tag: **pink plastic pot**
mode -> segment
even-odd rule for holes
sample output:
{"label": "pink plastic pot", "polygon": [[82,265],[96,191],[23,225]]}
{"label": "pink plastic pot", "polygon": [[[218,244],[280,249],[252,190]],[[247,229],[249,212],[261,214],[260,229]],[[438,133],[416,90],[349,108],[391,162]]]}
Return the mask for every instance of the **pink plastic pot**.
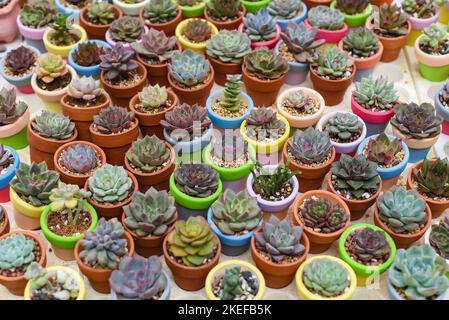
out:
{"label": "pink plastic pot", "polygon": [[[116,42],[110,37],[109,31],[107,31],[105,35],[106,42],[110,44],[111,46],[115,46]],[[134,52],[134,50],[129,43],[122,42],[123,46],[123,47],[126,51],[130,51]],[[148,27],[144,26],[145,33],[147,33],[149,31]]]}
{"label": "pink plastic pot", "polygon": [[41,28],[37,29],[30,28],[22,24],[20,19],[20,15],[18,15],[16,20],[18,28],[21,34],[25,39],[27,43],[28,44],[38,49],[41,53],[46,52],[45,47],[43,41],[43,35],[47,29],[48,27]]}
{"label": "pink plastic pot", "polygon": [[363,107],[359,105],[359,103],[355,99],[353,94],[351,97],[351,108],[354,114],[360,117],[365,123],[367,127],[367,135],[369,136],[375,134],[379,134],[384,131],[389,122],[389,120],[393,117],[394,113],[393,108],[387,111],[381,112],[375,112],[368,110]]}
{"label": "pink plastic pot", "polygon": [[13,41],[16,37],[18,33],[18,27],[16,21],[17,17],[19,14],[20,8],[19,4],[19,0],[11,0],[8,5],[0,9],[0,41],[8,43]]}
{"label": "pink plastic pot", "polygon": [[[332,30],[318,29],[316,36],[317,39],[322,39],[326,40],[327,43],[337,43],[342,39],[344,38],[349,28],[345,23],[344,26],[341,30]],[[308,20],[307,18],[304,22],[308,27],[312,27]]]}
{"label": "pink plastic pot", "polygon": [[[281,29],[279,25],[276,25],[277,31],[276,37],[273,39],[268,41],[258,42],[251,42],[251,47],[253,50],[259,47],[267,47],[270,49],[274,49],[280,38]],[[244,26],[242,22],[238,28],[239,33],[240,32],[243,32],[243,28]]]}

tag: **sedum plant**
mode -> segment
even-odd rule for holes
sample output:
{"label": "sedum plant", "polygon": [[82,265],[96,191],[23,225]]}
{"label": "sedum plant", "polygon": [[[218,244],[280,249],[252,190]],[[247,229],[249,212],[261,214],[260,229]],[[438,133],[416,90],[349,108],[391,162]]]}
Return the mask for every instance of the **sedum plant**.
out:
{"label": "sedum plant", "polygon": [[42,81],[47,84],[51,83],[56,79],[62,77],[67,74],[69,70],[66,63],[61,56],[50,53],[45,54],[40,56],[38,60],[38,66],[35,70],[38,79]]}
{"label": "sedum plant", "polygon": [[248,137],[254,140],[259,141],[265,141],[268,139],[272,139],[274,140],[280,138],[285,132],[285,123],[281,119],[277,117],[277,113],[270,108],[253,108],[248,116],[246,120],[246,124],[245,131]]}
{"label": "sedum plant", "polygon": [[350,52],[352,56],[361,58],[365,57],[369,57],[377,53],[379,49],[379,39],[375,35],[375,34],[372,30],[360,27],[361,28],[357,28],[349,30],[343,40],[343,49]]}
{"label": "sedum plant", "polygon": [[372,12],[373,22],[372,27],[375,33],[384,37],[392,38],[397,37],[404,36],[408,34],[408,15],[404,12],[401,9],[397,4],[393,4],[389,5],[385,3],[379,8],[374,7]]}
{"label": "sedum plant", "polygon": [[212,34],[212,28],[206,20],[198,18],[194,18],[188,21],[185,27],[182,32],[183,36],[187,38],[190,41],[196,43],[201,43],[211,38]]}
{"label": "sedum plant", "polygon": [[308,127],[305,131],[297,130],[291,139],[288,140],[288,152],[298,161],[305,165],[318,164],[324,163],[328,158],[332,151],[332,145],[327,131],[321,131],[317,130],[312,127]]}
{"label": "sedum plant", "polygon": [[62,183],[64,182],[59,182],[58,187],[51,190],[51,194],[49,198],[51,202],[50,207],[51,212],[60,212],[64,211],[67,216],[67,220],[70,225],[76,225],[84,209],[84,198],[90,197],[91,193],[88,191],[83,190],[85,189],[80,189],[78,185],[68,184]]}
{"label": "sedum plant", "polygon": [[136,61],[132,58],[134,53],[131,51],[126,51],[121,43],[117,43],[116,45],[111,48],[104,48],[104,53],[100,57],[101,61],[100,66],[101,70],[104,72],[104,76],[107,81],[116,81],[128,77],[130,73],[135,71],[138,69],[138,65]]}
{"label": "sedum plant", "polygon": [[267,8],[265,7],[254,13],[248,13],[243,19],[243,32],[247,34],[251,41],[256,42],[266,41],[271,40],[275,38],[278,32],[277,22],[277,18],[270,15]]}
{"label": "sedum plant", "polygon": [[374,138],[372,138],[368,141],[367,148],[366,157],[370,160],[377,163],[381,167],[387,167],[396,165],[398,163],[399,159],[396,158],[397,155],[402,149],[403,151],[401,139],[393,138],[391,141],[388,136],[384,132]]}
{"label": "sedum plant", "polygon": [[80,77],[82,78],[78,77],[74,78],[68,86],[67,92],[69,96],[75,99],[80,100],[87,102],[92,101],[102,96],[103,90],[100,86],[100,80],[95,80],[92,76],[87,77],[85,76]]}
{"label": "sedum plant", "polygon": [[311,228],[315,231],[322,233],[331,233],[342,229],[350,218],[350,214],[343,209],[339,204],[334,204],[327,198],[318,198],[314,196],[305,200],[300,207],[301,220],[303,221],[305,226]]}
{"label": "sedum plant", "polygon": [[240,0],[211,0],[205,3],[209,14],[213,18],[218,21],[234,20],[239,17],[241,3]]}
{"label": "sedum plant", "polygon": [[433,0],[405,0],[401,2],[402,10],[409,15],[420,19],[429,18],[435,15],[436,11]]}
{"label": "sedum plant", "polygon": [[226,79],[227,77],[227,82],[225,83],[225,87],[223,91],[223,99],[218,100],[221,107],[231,112],[236,112],[240,110],[241,102],[241,87],[243,83],[241,80],[241,74],[227,74]]}
{"label": "sedum plant", "polygon": [[92,23],[98,25],[107,25],[114,21],[116,17],[112,9],[112,5],[107,2],[95,2],[91,4],[87,10],[87,19]]}
{"label": "sedum plant", "polygon": [[189,196],[199,198],[205,198],[210,196],[217,191],[219,184],[219,175],[209,164],[201,163],[182,163],[174,172],[174,179],[176,187],[183,193]]}
{"label": "sedum plant", "polygon": [[449,257],[449,218],[445,217],[437,223],[432,225],[429,238],[429,242],[432,247],[436,250],[437,254],[447,260]]}
{"label": "sedum plant", "polygon": [[241,64],[245,56],[251,52],[251,48],[250,45],[251,41],[247,35],[236,30],[220,30],[217,34],[213,35],[211,39],[206,42],[207,55],[224,63]]}
{"label": "sedum plant", "polygon": [[15,88],[8,89],[3,86],[0,91],[0,127],[7,125],[12,124],[20,117],[24,114],[28,107],[28,105],[21,101],[16,102],[16,92]]}
{"label": "sedum plant", "polygon": [[203,54],[194,51],[190,49],[188,49],[180,53],[178,52],[173,54],[171,62],[168,66],[169,74],[176,82],[188,88],[192,88],[196,86],[200,85],[206,82],[210,76],[211,69],[209,61],[205,58]]}
{"label": "sedum plant", "polygon": [[388,242],[384,231],[378,230],[373,229],[369,227],[366,227],[353,231],[352,247],[350,243],[349,252],[353,257],[360,261],[365,265],[369,265],[373,263],[377,264],[381,263],[389,257],[391,250],[390,244]]}
{"label": "sedum plant", "polygon": [[321,258],[312,261],[312,262],[305,265],[304,268],[302,280],[307,288],[314,293],[323,297],[334,298],[343,294],[350,285],[349,274],[345,267],[339,263],[328,258]]}
{"label": "sedum plant", "polygon": [[100,159],[97,153],[94,148],[86,144],[79,143],[70,146],[62,152],[59,162],[60,164],[69,171],[73,173],[83,174],[88,174],[94,169],[99,166]]}
{"label": "sedum plant", "polygon": [[258,226],[262,218],[262,212],[258,205],[255,197],[251,197],[246,191],[241,191],[236,193],[230,189],[226,189],[220,196],[218,200],[213,203],[211,207],[212,215],[212,220],[221,232],[226,235],[235,235],[237,236],[253,230]]}
{"label": "sedum plant", "polygon": [[145,173],[150,173],[155,171],[159,168],[162,167],[170,161],[171,153],[170,149],[166,146],[165,142],[161,140],[155,135],[146,135],[145,137],[138,139],[133,142],[131,147],[126,156],[131,165],[137,169]]}
{"label": "sedum plant", "polygon": [[344,26],[344,18],[343,14],[336,10],[334,10],[327,6],[320,5],[310,9],[308,12],[308,20],[311,25],[320,29],[329,30],[341,30]]}
{"label": "sedum plant", "polygon": [[329,134],[332,140],[340,141],[344,143],[352,141],[357,139],[361,135],[364,125],[360,118],[354,114],[347,112],[338,112],[333,116],[331,117],[325,125],[324,128]]}
{"label": "sedum plant", "polygon": [[41,114],[36,116],[32,122],[31,121],[31,126],[35,133],[45,138],[55,140],[65,140],[71,137],[75,129],[75,124],[71,121],[69,117],[60,114],[55,112],[50,112],[44,109]]}
{"label": "sedum plant", "polygon": [[164,31],[159,31],[155,29],[150,28],[148,32],[141,36],[141,40],[131,43],[131,47],[141,56],[153,62],[162,64],[170,60],[174,53],[178,52],[177,43],[177,37],[175,36],[167,37]]}
{"label": "sedum plant", "polygon": [[20,11],[20,22],[25,26],[30,28],[37,29],[44,28],[52,23],[55,12],[51,5],[49,1],[43,0],[29,0],[28,3],[25,3]]}
{"label": "sedum plant", "polygon": [[273,0],[268,4],[267,9],[270,15],[279,19],[288,20],[292,19],[298,16],[302,11],[302,2],[299,0]]}
{"label": "sedum plant", "polygon": [[259,47],[244,57],[244,65],[248,73],[262,80],[274,80],[279,78],[283,76],[289,69],[287,61],[280,55],[277,55],[271,50],[266,47]]}
{"label": "sedum plant", "polygon": [[396,105],[398,100],[398,96],[393,83],[383,76],[380,76],[376,79],[369,77],[362,78],[360,82],[355,82],[356,89],[353,94],[354,94],[354,98],[358,104],[365,108],[369,110],[380,111],[384,111],[392,109]]}
{"label": "sedum plant", "polygon": [[425,50],[425,52],[434,55],[440,55],[449,53],[448,38],[448,34],[446,31],[446,29],[440,26],[436,22],[428,27],[424,28],[423,34],[419,39],[419,44],[420,48]]}
{"label": "sedum plant", "polygon": [[305,247],[300,243],[303,231],[303,226],[293,226],[288,219],[279,220],[276,216],[271,215],[268,221],[265,222],[261,232],[254,233],[256,249],[260,252],[267,254],[274,263],[281,263],[287,257],[301,257],[305,252]]}
{"label": "sedum plant", "polygon": [[377,170],[377,165],[373,162],[368,160],[362,155],[357,155],[352,158],[350,155],[342,154],[339,161],[333,163],[331,169],[333,181],[332,182],[337,190],[345,190],[348,196],[358,199],[367,199],[371,197],[371,193],[376,191],[378,189],[379,181],[379,176]]}
{"label": "sedum plant", "polygon": [[150,0],[146,6],[143,12],[143,17],[151,23],[157,24],[161,24],[166,23],[173,20],[177,15],[179,10],[176,5],[172,0]]}
{"label": "sedum plant", "polygon": [[447,158],[442,159],[438,158],[431,161],[428,159],[424,159],[422,166],[418,169],[414,169],[412,175],[413,179],[416,183],[419,192],[426,194],[432,197],[449,197],[449,162]]}
{"label": "sedum plant", "polygon": [[395,116],[390,121],[392,126],[394,127],[403,134],[419,140],[433,137],[439,134],[441,130],[441,126],[442,118],[435,114],[435,109],[431,103],[422,103],[420,106],[413,102],[409,104],[402,103],[395,105],[394,110]]}
{"label": "sedum plant", "polygon": [[135,17],[125,16],[121,18],[113,21],[110,26],[108,30],[110,36],[113,41],[118,42],[132,43],[140,39],[145,32],[144,27],[144,23]]}
{"label": "sedum plant", "polygon": [[98,203],[117,203],[121,202],[129,197],[132,191],[133,185],[132,179],[128,176],[127,172],[123,167],[106,164],[94,170],[93,175],[88,178],[88,183],[87,185],[89,190],[92,194],[90,198]]}
{"label": "sedum plant", "polygon": [[340,51],[335,45],[331,47],[327,47],[322,51],[315,56],[312,60],[312,65],[317,74],[322,77],[329,80],[337,80],[346,78],[350,76],[354,71],[354,62],[349,57],[348,53],[344,51]]}
{"label": "sedum plant", "polygon": [[80,260],[87,265],[95,268],[110,269],[117,269],[121,259],[128,253],[127,242],[125,235],[125,231],[121,223],[115,217],[108,221],[104,218],[100,218],[96,227],[92,232],[86,232],[84,238],[80,240],[81,251],[79,253]]}
{"label": "sedum plant", "polygon": [[157,85],[144,87],[141,92],[138,93],[138,97],[141,104],[144,110],[150,112],[166,106],[168,99],[168,92],[165,86],[160,87],[157,83]]}
{"label": "sedum plant", "polygon": [[34,253],[35,247],[35,241],[31,239],[27,239],[25,235],[21,233],[17,233],[15,234],[11,234],[5,238],[0,241],[0,270],[10,270],[24,268],[34,261],[36,257]]}
{"label": "sedum plant", "polygon": [[217,237],[212,231],[206,220],[200,216],[192,216],[185,220],[176,220],[174,229],[167,236],[168,251],[175,259],[179,259],[185,265],[189,267],[195,267],[203,265],[217,254],[218,242],[219,241]]}
{"label": "sedum plant", "polygon": [[153,236],[158,237],[164,235],[175,221],[177,217],[174,198],[168,194],[166,190],[158,191],[152,187],[144,193],[138,192],[133,193],[132,200],[130,204],[123,207],[126,217],[124,221],[125,225],[140,237],[144,237]]}
{"label": "sedum plant", "polygon": [[4,66],[12,75],[17,76],[21,76],[25,75],[34,71],[36,64],[37,60],[36,53],[32,50],[24,46],[21,46],[8,52],[4,60]]}
{"label": "sedum plant", "polygon": [[93,122],[97,131],[103,134],[113,134],[120,133],[129,129],[133,125],[135,117],[134,113],[129,111],[125,108],[116,106],[111,106],[106,108],[102,108],[99,113],[99,114],[94,116]]}
{"label": "sedum plant", "polygon": [[336,0],[336,8],[345,14],[350,15],[354,15],[358,14],[363,13],[370,3],[369,0]]}
{"label": "sedum plant", "polygon": [[442,294],[449,288],[449,281],[445,274],[448,268],[445,260],[437,255],[432,247],[427,244],[422,246],[413,246],[407,249],[401,249],[397,251],[394,262],[389,270],[389,280],[396,290],[401,289],[401,292],[407,300],[416,300],[433,299]]}
{"label": "sedum plant", "polygon": [[79,44],[77,48],[73,53],[72,57],[77,64],[83,66],[94,66],[99,65],[101,61],[100,57],[104,52],[103,47],[94,42],[87,41]]}

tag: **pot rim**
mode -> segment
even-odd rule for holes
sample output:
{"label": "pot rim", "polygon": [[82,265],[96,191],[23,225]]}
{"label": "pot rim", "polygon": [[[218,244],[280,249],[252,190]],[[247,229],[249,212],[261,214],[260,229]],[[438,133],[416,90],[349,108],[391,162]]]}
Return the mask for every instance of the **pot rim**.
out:
{"label": "pot rim", "polygon": [[358,24],[359,20],[365,19],[370,16],[372,11],[372,7],[371,3],[369,3],[363,12],[352,15],[347,14],[337,9],[336,6],[337,1],[335,0],[330,3],[330,8],[339,11],[344,15],[345,21],[346,23],[346,20],[352,24],[357,22]]}
{"label": "pot rim", "polygon": [[224,21],[226,22],[221,21],[217,21],[211,18],[211,16],[209,15],[207,6],[204,7],[204,9],[203,14],[206,20],[207,20],[218,27],[223,27],[228,25],[239,21],[243,19],[247,12],[246,8],[241,2],[239,9],[240,9],[239,14],[237,19],[230,21]]}
{"label": "pot rim", "polygon": [[[99,105],[87,107],[75,107],[65,102],[66,97],[69,97],[68,93],[65,94],[61,97],[60,104],[62,108],[62,111],[65,116],[64,109],[68,110],[72,113],[77,113],[81,112],[86,109],[90,110],[94,110],[96,109],[100,110],[110,105],[111,101],[109,94],[103,89],[102,88],[102,93],[106,100],[104,103]],[[79,121],[81,120],[73,119],[70,117],[72,121]],[[89,121],[80,121],[83,122],[91,122]]]}
{"label": "pot rim", "polygon": [[[72,133],[71,137],[61,140],[57,140],[43,137],[33,130],[32,123],[34,123],[35,119],[35,117],[28,122],[28,135],[34,137],[33,139],[38,140],[42,140],[43,144],[47,146],[55,144],[58,145],[63,145],[71,142],[76,140],[78,137],[78,132],[75,126]],[[40,149],[37,150],[41,151]]]}
{"label": "pot rim", "polygon": [[303,2],[301,2],[301,5],[302,9],[301,14],[298,15],[290,19],[277,19],[278,23],[280,23],[289,24],[287,23],[291,21],[294,22],[299,23],[306,19],[307,17],[308,10],[307,5]]}
{"label": "pot rim", "polygon": [[48,51],[51,52],[69,51],[72,47],[86,40],[87,40],[87,35],[86,30],[79,25],[74,23],[73,28],[80,33],[80,40],[74,44],[69,45],[65,46],[59,46],[55,45],[49,41],[49,34],[54,30],[50,27],[46,29],[43,36],[43,40],[45,45],[45,47],[49,49]]}
{"label": "pot rim", "polygon": [[191,13],[198,10],[198,9],[203,8],[204,8],[206,1],[201,1],[200,3],[194,6],[185,6],[179,5],[182,11],[190,12]]}
{"label": "pot rim", "polygon": [[119,7],[121,6],[128,9],[135,9],[139,8],[143,6],[144,7],[147,5],[150,0],[142,0],[141,2],[137,3],[129,4],[124,2],[120,0],[113,0],[113,4]]}
{"label": "pot rim", "polygon": [[147,80],[147,76],[148,76],[146,68],[139,62],[136,59],[136,62],[138,65],[142,73],[142,79],[138,82],[137,83],[130,86],[122,87],[118,85],[115,85],[108,83],[104,77],[104,73],[103,69],[100,73],[100,80],[103,85],[112,89],[113,90],[125,90],[137,87],[146,82]]}
{"label": "pot rim", "polygon": [[94,122],[91,123],[89,127],[89,132],[90,130],[91,135],[95,135],[100,137],[104,139],[108,137],[115,137],[124,135],[129,133],[137,128],[138,130],[139,128],[139,121],[137,117],[135,117],[133,121],[132,120],[133,124],[132,126],[128,128],[129,129],[120,133],[114,134],[105,134],[93,129],[94,125]]}
{"label": "pot rim", "polygon": [[411,22],[412,28],[412,29],[416,29],[421,30],[438,20],[440,13],[440,7],[434,3],[436,10],[434,15],[428,18],[418,18],[411,16],[409,16],[409,21]]}
{"label": "pot rim", "polygon": [[[330,30],[318,28],[318,30],[327,36],[332,35],[332,36],[339,35],[343,34],[342,38],[346,34],[349,29],[349,26],[344,22],[343,28],[338,30]],[[307,26],[312,27],[312,26],[310,23],[308,18],[304,20],[304,22]]]}
{"label": "pot rim", "polygon": [[[68,64],[67,63],[67,67],[71,75],[71,81],[65,87],[55,90],[51,91],[47,91],[40,88],[37,84],[37,74],[38,73],[34,72],[31,78],[31,85],[37,96],[38,95],[42,100],[47,101],[58,101],[58,103],[60,99],[67,91],[68,87],[77,76],[77,74],[74,68]],[[58,100],[50,100],[56,98]],[[44,100],[44,96],[45,98],[47,100]]]}
{"label": "pot rim", "polygon": [[[354,94],[356,92],[356,88],[352,93],[351,98],[351,106],[353,110],[353,112],[357,115],[361,117],[359,114],[366,116],[370,121],[366,120],[366,122],[380,123],[384,123],[389,121],[394,115],[394,108],[392,108],[386,111],[372,111],[365,108],[357,102],[357,101]],[[375,122],[372,120],[377,120],[380,122]],[[399,99],[395,102],[399,103]],[[376,118],[374,119],[369,119],[371,118]],[[357,111],[354,110],[355,108]]]}

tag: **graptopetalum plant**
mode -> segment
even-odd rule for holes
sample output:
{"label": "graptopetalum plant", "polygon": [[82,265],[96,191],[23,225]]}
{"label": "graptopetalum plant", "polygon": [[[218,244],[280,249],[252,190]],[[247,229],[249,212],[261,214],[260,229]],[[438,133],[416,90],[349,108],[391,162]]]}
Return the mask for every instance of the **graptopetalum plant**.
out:
{"label": "graptopetalum plant", "polygon": [[133,142],[131,147],[126,156],[132,166],[141,171],[145,173],[150,173],[162,167],[167,164],[170,159],[171,154],[170,150],[163,141],[159,139],[155,134],[150,136],[146,135],[146,136],[137,140]]}
{"label": "graptopetalum plant", "polygon": [[120,166],[114,166],[106,163],[102,166],[94,170],[93,175],[88,178],[88,189],[92,194],[91,199],[99,203],[110,203],[108,204],[118,203],[128,198],[132,191],[133,183],[131,179],[124,168]]}
{"label": "graptopetalum plant", "polygon": [[299,162],[308,165],[317,163],[320,164],[325,162],[328,158],[332,150],[332,145],[327,131],[320,131],[313,128],[314,127],[308,127],[305,131],[297,130],[291,139],[289,139],[287,143],[288,145],[287,150],[293,157],[295,162]]}
{"label": "graptopetalum plant", "polygon": [[432,161],[428,159],[424,159],[422,166],[418,169],[414,169],[412,175],[414,181],[417,185],[417,188],[420,193],[427,195],[431,197],[449,197],[449,162],[447,158],[442,159],[438,158]]}
{"label": "graptopetalum plant", "polygon": [[[379,265],[386,261],[389,257],[391,250],[390,244],[388,242],[384,231],[373,229],[369,227],[363,227],[365,228],[356,229],[350,234],[346,240],[349,244],[347,249],[350,256],[357,261],[366,265]],[[349,236],[352,236],[350,243],[349,240]]]}
{"label": "graptopetalum plant", "polygon": [[429,238],[429,242],[432,247],[436,250],[437,254],[445,259],[449,259],[449,217],[445,217],[437,223],[432,225]]}
{"label": "graptopetalum plant", "polygon": [[212,34],[212,29],[208,22],[203,19],[195,18],[188,21],[185,27],[182,32],[182,35],[192,42],[197,43],[201,43],[211,38]]}
{"label": "graptopetalum plant", "polygon": [[141,38],[144,33],[145,33],[144,26],[143,22],[138,19],[139,18],[129,16],[125,16],[121,18],[113,21],[109,27],[108,32],[113,41],[118,42],[131,43],[136,41]]}
{"label": "graptopetalum plant", "polygon": [[70,121],[69,117],[60,114],[55,112],[50,112],[44,109],[41,114],[35,117],[31,124],[33,131],[42,137],[53,140],[64,140],[70,138],[73,134],[75,128],[75,124]]}
{"label": "graptopetalum plant", "polygon": [[247,35],[236,30],[220,30],[217,34],[213,35],[211,39],[206,42],[207,53],[208,57],[213,57],[211,58],[217,59],[224,63],[231,63],[238,64],[242,63],[244,56],[251,52],[251,48],[250,45],[251,41]]}
{"label": "graptopetalum plant", "polygon": [[373,18],[373,31],[377,34],[384,37],[397,37],[406,35],[408,32],[408,15],[404,12],[401,9],[398,5],[394,3],[390,5],[384,3],[380,8],[376,7],[373,8],[372,16]]}
{"label": "graptopetalum plant", "polygon": [[267,9],[270,15],[279,19],[288,20],[292,19],[296,17],[302,13],[302,2],[299,0],[273,0],[268,4]]}
{"label": "graptopetalum plant", "polygon": [[51,5],[49,1],[45,0],[29,0],[22,8],[20,11],[20,22],[25,26],[35,29],[39,29],[44,27],[48,25],[53,21],[53,17],[55,12]]}
{"label": "graptopetalum plant", "polygon": [[95,129],[104,134],[110,134],[119,133],[124,131],[128,129],[133,125],[135,117],[134,113],[129,111],[125,108],[116,106],[109,106],[111,107],[101,109],[98,115],[95,115],[93,120],[94,120]]}
{"label": "graptopetalum plant", "polygon": [[285,132],[285,124],[282,120],[277,117],[277,113],[270,108],[253,108],[248,116],[246,120],[246,124],[245,131],[249,138],[258,141],[266,141],[267,139],[274,140],[279,139]]}
{"label": "graptopetalum plant", "polygon": [[67,94],[74,99],[80,101],[81,103],[75,105],[78,107],[89,107],[98,104],[98,100],[103,94],[103,90],[100,86],[100,81],[96,80],[92,77],[88,77],[82,76],[81,78],[77,77],[74,78],[67,88]]}
{"label": "graptopetalum plant", "polygon": [[322,233],[329,233],[337,231],[344,227],[346,223],[350,218],[349,213],[344,210],[339,204],[333,204],[328,198],[319,198],[312,196],[311,198],[304,200],[300,208],[301,219],[306,227],[312,228],[315,231]]}
{"label": "graptopetalum plant", "polygon": [[369,0],[337,0],[336,3],[336,8],[342,12],[348,15],[352,15],[359,14],[365,11],[369,4]]}
{"label": "graptopetalum plant", "polygon": [[177,40],[176,36],[167,37],[164,31],[159,31],[155,29],[150,28],[148,32],[141,36],[141,40],[131,43],[131,47],[142,57],[146,59],[152,63],[158,63],[160,64],[167,63],[171,58],[175,52],[179,52],[176,44]]}
{"label": "graptopetalum plant", "polygon": [[392,141],[384,132],[377,136],[378,137],[371,138],[368,142],[365,156],[370,160],[377,163],[381,167],[388,167],[396,165],[404,159],[397,158],[398,153],[403,149],[401,140],[397,138],[393,138]]}
{"label": "graptopetalum plant", "polygon": [[217,191],[219,182],[219,174],[210,165],[203,163],[182,163],[174,172],[174,178],[176,187],[183,193],[191,197],[204,198],[208,197]]}
{"label": "graptopetalum plant", "polygon": [[101,62],[100,56],[105,53],[103,47],[94,42],[90,42],[86,42],[80,43],[73,53],[72,57],[77,64],[83,66],[92,66],[99,65]]}
{"label": "graptopetalum plant", "polygon": [[264,80],[274,80],[279,78],[285,74],[289,69],[287,61],[280,55],[276,55],[274,51],[270,50],[266,47],[259,47],[244,57],[244,64],[248,73],[253,76],[259,79]]}
{"label": "graptopetalum plant", "polygon": [[336,10],[334,10],[327,6],[320,5],[310,9],[308,13],[308,20],[311,25],[320,29],[331,30],[341,30],[344,26],[344,17],[342,13]]}
{"label": "graptopetalum plant", "polygon": [[6,87],[2,87],[0,91],[0,126],[3,126],[14,123],[16,120],[24,114],[28,107],[27,104],[21,101],[16,101],[16,88],[7,89]]}
{"label": "graptopetalum plant", "polygon": [[347,112],[337,112],[334,116],[330,117],[327,123],[325,124],[324,129],[328,132],[331,139],[338,142],[345,143],[353,141],[358,139],[362,133],[363,127],[363,123],[357,115]]}
{"label": "graptopetalum plant", "polygon": [[436,8],[434,4],[434,0],[405,0],[401,2],[402,9],[407,13],[407,14],[416,18],[422,19],[429,18],[435,15],[436,11]]}
{"label": "graptopetalum plant", "polygon": [[68,147],[68,148],[63,151],[59,160],[59,164],[70,172],[80,174],[88,174],[97,167],[99,166],[100,157],[97,153],[94,148],[86,144],[81,143],[77,143]]}
{"label": "graptopetalum plant", "polygon": [[230,21],[234,20],[239,17],[241,3],[240,0],[211,0],[205,3],[210,17],[218,21]]}
{"label": "graptopetalum plant", "polygon": [[34,252],[36,244],[34,240],[26,237],[23,233],[17,233],[15,234],[11,234],[6,237],[0,241],[0,270],[5,270],[5,271],[13,269],[18,273],[22,271],[31,263],[36,260],[36,256]]}
{"label": "graptopetalum plant", "polygon": [[120,42],[111,48],[104,48],[104,53],[100,57],[101,60],[100,67],[104,74],[105,79],[110,82],[113,81],[118,81],[122,79],[126,79],[130,74],[138,69],[138,65],[136,61],[132,58],[134,54],[132,51],[126,51]]}
{"label": "graptopetalum plant", "polygon": [[348,52],[344,51],[340,51],[335,45],[331,47],[327,47],[323,50],[319,52],[311,59],[311,63],[313,68],[319,76],[329,80],[335,80],[344,79],[351,76],[354,71],[354,61],[349,58]]}
{"label": "graptopetalum plant", "polygon": [[362,78],[360,82],[355,82],[356,89],[353,93],[355,99],[359,105],[369,110],[374,111],[384,111],[392,109],[397,103],[398,99],[397,91],[395,90],[393,82],[389,81],[386,77],[382,76],[375,79],[370,77]]}
{"label": "graptopetalum plant", "polygon": [[277,18],[270,15],[266,7],[265,7],[254,13],[248,13],[243,19],[243,32],[246,33],[253,42],[258,42],[271,40],[275,38],[278,32],[277,22]]}
{"label": "graptopetalum plant", "polygon": [[143,12],[143,17],[151,23],[158,24],[162,24],[173,20],[177,15],[179,9],[177,7],[175,2],[170,0],[150,0],[146,6]]}
{"label": "graptopetalum plant", "polygon": [[198,85],[205,83],[208,79],[210,75],[210,65],[209,61],[205,58],[203,54],[194,51],[190,49],[182,51],[181,53],[177,52],[173,54],[171,62],[168,66],[169,74],[176,82],[188,88],[192,88]]}
{"label": "graptopetalum plant", "polygon": [[7,53],[4,62],[4,66],[7,70],[6,72],[11,74],[14,76],[22,76],[34,71],[36,64],[37,60],[37,56],[35,52],[31,49],[24,46],[21,46],[12,50]]}

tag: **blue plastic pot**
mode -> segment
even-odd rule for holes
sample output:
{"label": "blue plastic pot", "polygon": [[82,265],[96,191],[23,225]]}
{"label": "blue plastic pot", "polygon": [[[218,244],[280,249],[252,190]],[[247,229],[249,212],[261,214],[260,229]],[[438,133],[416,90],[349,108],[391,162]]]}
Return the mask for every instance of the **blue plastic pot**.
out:
{"label": "blue plastic pot", "polygon": [[[306,80],[309,70],[309,65],[307,64],[300,63],[296,62],[292,62],[288,62],[289,67],[289,71],[288,71],[284,81],[285,81],[286,84],[293,85],[297,85],[302,83]],[[277,44],[275,48],[275,52],[277,56],[278,55],[281,54],[279,50],[280,46],[283,42],[281,39]]]}
{"label": "blue plastic pot", "polygon": [[4,148],[12,153],[13,157],[14,157],[14,161],[13,165],[9,167],[7,171],[4,174],[0,175],[0,203],[5,203],[10,201],[9,194],[9,184],[11,180],[15,177],[15,173],[20,163],[20,159],[18,154],[14,149],[10,147],[5,145]]}
{"label": "blue plastic pot", "polygon": [[427,157],[427,153],[428,154],[430,150],[430,146],[429,148],[419,149],[409,148],[410,155],[409,162],[410,163],[415,163],[420,161]]}
{"label": "blue plastic pot", "polygon": [[226,129],[231,129],[240,128],[241,124],[249,114],[252,109],[254,108],[254,104],[250,96],[243,92],[242,91],[242,95],[246,100],[248,105],[248,109],[246,113],[239,117],[233,118],[229,118],[223,117],[215,113],[212,109],[212,104],[217,96],[219,96],[225,90],[216,91],[209,96],[206,102],[206,107],[208,111],[208,115],[213,125],[219,128]]}
{"label": "blue plastic pot", "polygon": [[[80,44],[78,44],[71,49],[69,53],[68,58],[69,65],[73,67],[78,74],[80,76],[84,76],[88,77],[90,76],[95,77],[99,77],[101,72],[99,64],[94,66],[83,66],[79,65],[74,61],[73,56],[74,52],[75,52],[79,45]],[[93,42],[100,46],[105,47],[111,48],[110,44],[104,41],[98,40],[93,40],[88,40],[80,43]]]}
{"label": "blue plastic pot", "polygon": [[[401,296],[400,296],[393,286],[389,280],[387,282],[387,288],[389,295],[392,300],[406,300]],[[443,293],[437,297],[436,298],[435,300],[444,300],[444,297],[446,292]]]}
{"label": "blue plastic pot", "polygon": [[69,16],[73,15],[75,19],[76,23],[80,22],[79,21],[79,17],[81,10],[79,9],[65,7],[60,1],[61,0],[55,0],[55,3],[58,10],[59,11]]}
{"label": "blue plastic pot", "polygon": [[289,22],[291,21],[297,24],[298,24],[306,19],[307,15],[307,7],[304,2],[301,3],[302,7],[302,11],[300,15],[292,19],[277,19],[277,22],[283,32],[285,30]]}

